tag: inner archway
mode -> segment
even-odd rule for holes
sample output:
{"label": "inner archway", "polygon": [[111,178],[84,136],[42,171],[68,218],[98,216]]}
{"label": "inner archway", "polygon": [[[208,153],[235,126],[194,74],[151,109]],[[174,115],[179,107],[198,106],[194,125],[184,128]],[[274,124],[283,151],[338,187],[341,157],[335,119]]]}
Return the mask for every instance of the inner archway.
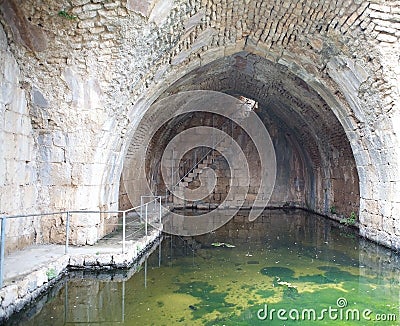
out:
{"label": "inner archway", "polygon": [[[158,99],[162,99],[171,95],[194,90],[208,90],[226,93],[238,98],[245,98],[257,104],[253,108],[268,130],[273,142],[277,161],[277,172],[274,190],[269,203],[270,206],[285,207],[290,206],[303,208],[327,215],[334,213],[348,217],[353,212],[358,215],[360,199],[359,184],[356,164],[350,144],[343,127],[330,107],[318,93],[303,80],[291,73],[285,66],[246,52],[242,52],[219,59],[192,71],[168,87]],[[161,156],[170,139],[181,132],[196,126],[211,125],[217,128],[227,124],[223,119],[201,113],[183,115],[168,121],[150,142],[145,160],[147,168],[147,180],[151,185],[151,189],[161,196],[165,193],[159,173]],[[246,133],[233,126],[236,131],[232,133],[247,150],[249,162],[253,162],[251,142],[246,140]],[[205,200],[210,204],[217,204],[224,192],[216,191]],[[156,133],[147,122],[138,126],[137,133]],[[125,182],[130,181],[130,166],[125,166],[123,176]],[[133,153],[136,145],[134,136],[129,152]],[[189,154],[191,162],[196,152]],[[254,174],[252,179],[257,181],[258,175]],[[157,114],[153,114],[153,118],[157,120]],[[226,175],[221,171],[216,171],[221,175]],[[251,206],[251,200],[245,203]],[[125,207],[131,205],[125,201]]]}

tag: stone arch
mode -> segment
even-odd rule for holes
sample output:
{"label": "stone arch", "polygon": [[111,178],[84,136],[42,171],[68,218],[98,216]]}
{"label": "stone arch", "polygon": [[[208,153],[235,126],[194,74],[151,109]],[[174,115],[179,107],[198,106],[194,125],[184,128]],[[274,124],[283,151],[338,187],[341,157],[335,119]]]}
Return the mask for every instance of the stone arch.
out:
{"label": "stone arch", "polygon": [[[187,79],[202,79],[196,76],[198,75],[202,75],[203,81],[203,85],[198,85],[202,83],[199,81],[197,85],[185,85],[185,81],[181,81],[185,79],[185,76],[179,79],[181,82],[177,82],[173,85],[179,84],[176,86],[170,86],[166,91],[161,97],[184,90],[197,89],[214,89],[212,88],[207,88],[207,84],[214,74],[218,74],[214,71],[218,70],[215,65],[211,63],[203,67],[208,67],[207,69],[197,68],[198,71],[196,75],[196,69],[186,75],[186,78]],[[256,56],[249,53],[240,53],[236,55],[236,59],[244,60],[245,56],[251,56],[254,64],[254,60],[261,60],[261,58]],[[348,205],[351,207],[343,211],[343,213],[350,214],[349,210],[358,212],[358,199],[353,198],[354,202],[354,205]],[[329,213],[330,204],[326,204],[323,210],[320,206],[319,211],[323,213]],[[141,126],[142,131],[138,133],[144,134],[149,126]],[[358,179],[355,184],[355,189],[351,189],[358,195]],[[214,60],[214,62],[222,61],[226,61],[226,57],[222,57],[224,58]],[[309,150],[310,153],[319,151],[316,146],[313,150]],[[243,94],[247,96],[251,96],[254,98],[255,94]],[[297,146],[296,150],[301,150],[300,146]],[[231,61],[234,56],[231,56],[230,59]],[[217,86],[217,90],[221,91]],[[306,206],[310,206],[308,202]],[[315,209],[315,207],[311,207],[309,208]],[[224,90],[229,92],[229,89]],[[294,102],[297,99],[293,98]],[[231,92],[235,90],[230,89]],[[303,161],[305,159],[303,154]],[[223,88],[225,86],[219,86]],[[140,136],[139,139],[143,139]],[[316,187],[313,184],[312,187]],[[271,61],[269,64],[272,65]],[[206,81],[204,84],[204,79]],[[282,91],[282,89],[279,90]],[[316,123],[316,121],[313,122]]]}
{"label": "stone arch", "polygon": [[[321,96],[343,125],[352,146],[360,180],[360,208],[361,234],[395,249],[400,247],[400,204],[398,198],[400,189],[398,145],[399,111],[398,107],[400,66],[398,62],[399,43],[398,24],[393,24],[399,16],[397,1],[360,1],[354,2],[320,1],[278,2],[196,0],[192,1],[169,1],[166,7],[161,0],[143,3],[135,0],[129,0],[112,3],[105,2],[71,1],[64,8],[74,19],[68,20],[58,16],[60,3],[48,1],[43,2],[6,0],[1,3],[2,16],[1,23],[7,35],[7,41],[21,71],[21,85],[26,88],[29,114],[39,152],[46,150],[51,156],[64,151],[65,157],[59,162],[47,161],[48,169],[36,169],[44,200],[34,206],[39,210],[73,208],[113,208],[117,207],[119,178],[131,135],[148,107],[171,85],[194,69],[224,57],[243,51],[254,54],[285,66]],[[46,102],[45,107],[36,107],[31,99],[35,86]],[[57,165],[61,165],[65,181],[58,182]],[[55,174],[47,184],[43,182],[49,169]],[[93,222],[91,239],[97,238],[97,222]],[[16,15],[3,14],[12,8]],[[69,199],[64,201],[57,200],[57,195]],[[5,9],[6,2],[15,4]]]}
{"label": "stone arch", "polygon": [[[376,210],[371,212],[370,208],[366,208],[368,200],[364,194],[373,192],[374,185],[367,180],[372,180],[366,174],[366,169],[370,175],[379,175],[371,161],[365,142],[360,140],[359,132],[360,125],[360,121],[354,113],[354,103],[348,99],[354,98],[354,88],[350,87],[352,82],[351,78],[356,79],[359,85],[365,77],[362,68],[356,66],[349,60],[349,65],[342,67],[342,75],[337,71],[338,67],[333,62],[330,69],[333,71],[334,78],[328,77],[328,82],[320,80],[300,67],[297,63],[291,62],[287,60],[275,60],[287,67],[289,71],[300,78],[320,96],[324,100],[340,122],[350,142],[357,166],[357,170],[360,176],[360,224],[361,233],[372,239],[382,243],[388,246],[393,246],[386,231],[380,230],[380,235],[373,231],[374,227],[371,223],[372,216],[376,217],[380,213]],[[181,78],[185,73],[203,64],[195,61],[180,74],[175,70],[169,77],[167,73],[161,84],[157,84],[156,91],[150,87],[150,97],[146,97],[146,101],[138,101],[140,109],[143,113],[145,106],[149,107],[152,101],[156,101],[166,88]],[[228,51],[226,48],[220,51],[213,49],[210,56],[215,60],[224,56]],[[265,56],[265,52],[262,52],[265,58],[274,56]],[[255,54],[261,54],[256,49]],[[391,215],[386,218],[394,219]],[[137,111],[135,107],[131,112]],[[217,51],[218,56],[214,55]]]}

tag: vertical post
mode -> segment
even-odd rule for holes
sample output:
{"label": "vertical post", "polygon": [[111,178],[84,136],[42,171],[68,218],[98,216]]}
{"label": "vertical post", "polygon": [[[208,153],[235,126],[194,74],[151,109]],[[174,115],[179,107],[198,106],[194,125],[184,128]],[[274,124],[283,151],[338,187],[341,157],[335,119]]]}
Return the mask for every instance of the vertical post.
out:
{"label": "vertical post", "polygon": [[147,256],[144,263],[145,266],[144,269],[144,287],[147,288]]}
{"label": "vertical post", "polygon": [[68,319],[68,279],[66,279],[65,286],[65,296],[64,311],[64,315],[65,323],[63,324],[66,324]]}
{"label": "vertical post", "polygon": [[158,267],[161,267],[162,255],[162,250],[161,246],[162,242],[160,239],[158,250],[159,249],[158,265]]}
{"label": "vertical post", "polygon": [[162,199],[163,198],[159,197],[159,222],[161,226],[162,220],[162,212],[161,214],[162,207],[161,203]]}
{"label": "vertical post", "polygon": [[1,230],[0,249],[0,287],[1,289],[3,285],[4,273],[4,261],[5,241],[5,235],[6,221],[6,217],[2,217],[1,220]]}
{"label": "vertical post", "polygon": [[233,120],[231,120],[231,144],[233,144]]}
{"label": "vertical post", "polygon": [[[173,191],[174,190],[173,186],[174,186],[173,176],[174,174],[174,170],[172,165],[171,168],[171,188],[169,188]],[[171,160],[172,162],[173,162],[173,160]],[[174,163],[172,163],[170,163],[172,164]]]}
{"label": "vertical post", "polygon": [[125,280],[123,280],[122,283],[122,322],[126,321],[125,320]]}
{"label": "vertical post", "polygon": [[215,129],[214,124],[214,113],[212,116],[212,148],[215,149],[215,134],[214,127]]}
{"label": "vertical post", "polygon": [[169,256],[171,265],[169,266],[172,267],[173,251],[173,237],[171,233],[170,238],[170,252]]}
{"label": "vertical post", "polygon": [[67,211],[66,216],[66,232],[65,249],[65,254],[68,254],[69,241],[69,237],[70,221],[70,213],[71,212]]}
{"label": "vertical post", "polygon": [[148,203],[146,203],[145,206],[145,233],[146,237],[148,234],[148,230],[147,226],[148,218],[147,214],[148,210]]}
{"label": "vertical post", "polygon": [[123,211],[122,224],[123,222],[122,243],[122,252],[124,255],[125,251],[125,246],[126,230],[126,213],[127,212]]}
{"label": "vertical post", "polygon": [[144,220],[142,219],[143,215],[143,208],[142,210],[143,204],[143,196],[141,196],[140,212],[140,221]]}

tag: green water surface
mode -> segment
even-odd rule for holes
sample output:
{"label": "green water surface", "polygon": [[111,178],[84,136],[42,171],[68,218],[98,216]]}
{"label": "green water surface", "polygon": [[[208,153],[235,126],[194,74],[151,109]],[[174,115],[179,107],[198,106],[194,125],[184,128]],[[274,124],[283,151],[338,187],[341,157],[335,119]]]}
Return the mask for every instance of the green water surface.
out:
{"label": "green water surface", "polygon": [[[83,273],[71,274],[49,293],[8,323],[19,325],[200,325],[400,325],[399,304],[400,298],[398,254],[356,236],[354,232],[339,224],[318,216],[303,212],[265,211],[263,215],[254,222],[249,222],[245,212],[240,213],[222,228],[212,233],[194,238],[165,237],[161,244],[130,278],[129,271],[116,273],[87,274]],[[228,243],[236,247],[212,246],[216,242]]]}

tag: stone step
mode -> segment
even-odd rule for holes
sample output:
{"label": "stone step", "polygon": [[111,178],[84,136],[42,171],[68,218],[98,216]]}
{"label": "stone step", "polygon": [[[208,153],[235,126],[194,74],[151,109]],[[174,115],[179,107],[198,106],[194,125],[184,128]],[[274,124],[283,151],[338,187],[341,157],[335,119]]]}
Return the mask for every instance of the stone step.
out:
{"label": "stone step", "polygon": [[183,188],[188,186],[188,182],[182,181],[181,181],[178,186],[178,187]]}
{"label": "stone step", "polygon": [[196,168],[194,171],[196,174],[201,174],[203,171],[203,169]]}
{"label": "stone step", "polygon": [[189,182],[193,181],[193,178],[189,177],[184,177],[183,181],[185,182]]}
{"label": "stone step", "polygon": [[198,164],[198,166],[199,169],[203,169],[209,166],[208,165],[208,164],[207,164],[202,163]]}

